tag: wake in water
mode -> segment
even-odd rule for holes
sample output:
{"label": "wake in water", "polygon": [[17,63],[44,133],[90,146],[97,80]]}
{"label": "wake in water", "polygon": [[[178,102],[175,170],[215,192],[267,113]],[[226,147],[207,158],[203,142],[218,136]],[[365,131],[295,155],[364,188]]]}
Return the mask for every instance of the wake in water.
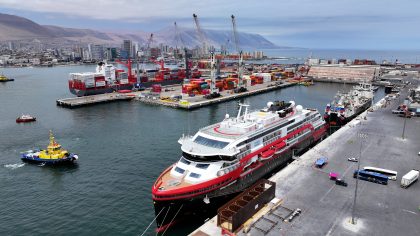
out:
{"label": "wake in water", "polygon": [[16,169],[22,167],[26,164],[24,163],[19,163],[15,164],[5,164],[4,167],[6,168],[13,169],[11,170]]}

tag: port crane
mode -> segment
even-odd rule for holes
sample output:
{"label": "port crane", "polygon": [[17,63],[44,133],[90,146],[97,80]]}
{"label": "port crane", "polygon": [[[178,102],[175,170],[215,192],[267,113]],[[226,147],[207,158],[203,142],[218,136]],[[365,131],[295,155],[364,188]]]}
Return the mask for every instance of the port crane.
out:
{"label": "port crane", "polygon": [[[216,56],[214,51],[213,49],[210,53],[210,80],[211,78],[210,87],[210,92],[209,94],[205,96],[205,98],[210,99],[215,98],[220,96],[219,90],[216,86],[216,81],[218,64],[220,63],[220,58],[216,58]],[[200,56],[205,57],[207,54],[207,43],[206,38],[202,29],[199,22],[197,14],[193,14],[194,24],[195,22],[197,33],[198,35],[200,40],[203,44],[202,52]]]}
{"label": "port crane", "polygon": [[231,15],[232,26],[233,32],[234,41],[236,50],[239,55],[238,68],[238,85],[236,89],[235,90],[236,93],[245,92],[247,91],[246,86],[243,82],[243,53],[239,46],[239,39],[236,27],[236,23],[235,16],[233,15]]}
{"label": "port crane", "polygon": [[210,80],[211,78],[210,87],[210,93],[204,97],[208,99],[216,98],[221,96],[219,92],[219,90],[216,86],[217,68],[220,61],[220,58],[217,58],[214,51],[212,50],[210,53]]}
{"label": "port crane", "polygon": [[199,39],[202,43],[202,48],[200,57],[201,56],[205,57],[207,54],[207,45],[206,38],[203,32],[198,19],[198,17],[194,12],[193,17]]}
{"label": "port crane", "polygon": [[187,79],[189,80],[191,76],[190,75],[189,60],[188,56],[189,57],[187,48],[184,43],[183,41],[176,22],[174,22],[175,32],[175,40],[180,42],[183,48],[184,53],[185,67],[185,79]]}

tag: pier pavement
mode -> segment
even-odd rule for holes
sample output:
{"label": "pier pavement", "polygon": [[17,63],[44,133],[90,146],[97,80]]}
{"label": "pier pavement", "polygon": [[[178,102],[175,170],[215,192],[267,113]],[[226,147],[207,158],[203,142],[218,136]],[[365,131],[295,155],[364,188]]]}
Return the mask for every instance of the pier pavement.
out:
{"label": "pier pavement", "polygon": [[[419,117],[407,118],[400,117],[390,112],[407,96],[407,88],[401,92],[401,97],[388,102],[382,100],[370,109],[372,112],[365,112],[316,146],[298,158],[292,163],[270,178],[270,180],[276,182],[276,197],[282,200],[282,206],[289,209],[301,209],[302,213],[290,222],[286,222],[272,214],[266,214],[263,218],[253,219],[251,223],[238,231],[236,235],[374,235],[420,235],[420,183],[416,182],[406,189],[400,187],[401,177],[412,169],[420,169],[420,121]],[[354,206],[356,180],[353,176],[353,172],[357,169],[358,163],[348,161],[349,156],[359,158],[360,167],[371,166],[393,170],[399,173],[396,181],[391,180],[385,185],[359,180],[357,198]],[[216,226],[216,216],[190,235],[221,235],[221,229]],[[348,183],[347,187],[337,185],[329,177],[329,172],[335,172]],[[314,163],[318,157],[328,157],[328,164],[321,169],[314,167]],[[351,223],[353,210],[356,224]],[[405,118],[405,129],[403,136],[404,120]]]}

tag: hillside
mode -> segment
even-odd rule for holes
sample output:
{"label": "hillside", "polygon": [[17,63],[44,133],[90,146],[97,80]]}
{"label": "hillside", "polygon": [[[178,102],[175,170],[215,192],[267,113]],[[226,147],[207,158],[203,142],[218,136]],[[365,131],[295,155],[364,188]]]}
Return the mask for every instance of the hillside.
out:
{"label": "hillside", "polygon": [[[40,25],[28,19],[17,16],[0,13],[0,41],[23,40],[29,40],[38,39],[42,41],[48,41],[52,40],[62,42],[63,44],[76,42],[81,43],[94,43],[116,45],[120,45],[124,39],[129,39],[133,41],[138,42],[142,45],[146,43],[150,33],[144,32],[132,32],[128,33],[114,32],[103,32],[95,30],[70,28],[48,25]],[[179,34],[183,42],[176,40],[174,27],[167,27],[167,28],[154,32],[154,38],[153,43],[155,46],[161,43],[173,46],[180,46],[193,47],[202,44],[195,30],[186,28],[179,29]],[[276,48],[277,46],[260,35],[238,32],[241,48]],[[228,46],[228,48],[234,48],[232,41],[232,32],[223,30],[205,30],[204,33],[208,44],[213,45],[219,48],[222,45]]]}
{"label": "hillside", "polygon": [[12,40],[16,40],[40,38],[50,38],[53,36],[49,30],[42,26],[32,21],[25,18],[12,15],[4,14],[0,14],[0,41]]}

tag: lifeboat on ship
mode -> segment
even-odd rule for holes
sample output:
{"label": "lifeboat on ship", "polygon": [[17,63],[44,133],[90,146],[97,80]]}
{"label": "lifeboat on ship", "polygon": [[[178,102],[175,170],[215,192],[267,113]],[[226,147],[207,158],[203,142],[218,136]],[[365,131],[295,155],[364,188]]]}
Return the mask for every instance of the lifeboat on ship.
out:
{"label": "lifeboat on ship", "polygon": [[266,160],[272,158],[276,151],[276,148],[274,147],[272,147],[267,150],[261,153],[260,158],[262,160]]}

